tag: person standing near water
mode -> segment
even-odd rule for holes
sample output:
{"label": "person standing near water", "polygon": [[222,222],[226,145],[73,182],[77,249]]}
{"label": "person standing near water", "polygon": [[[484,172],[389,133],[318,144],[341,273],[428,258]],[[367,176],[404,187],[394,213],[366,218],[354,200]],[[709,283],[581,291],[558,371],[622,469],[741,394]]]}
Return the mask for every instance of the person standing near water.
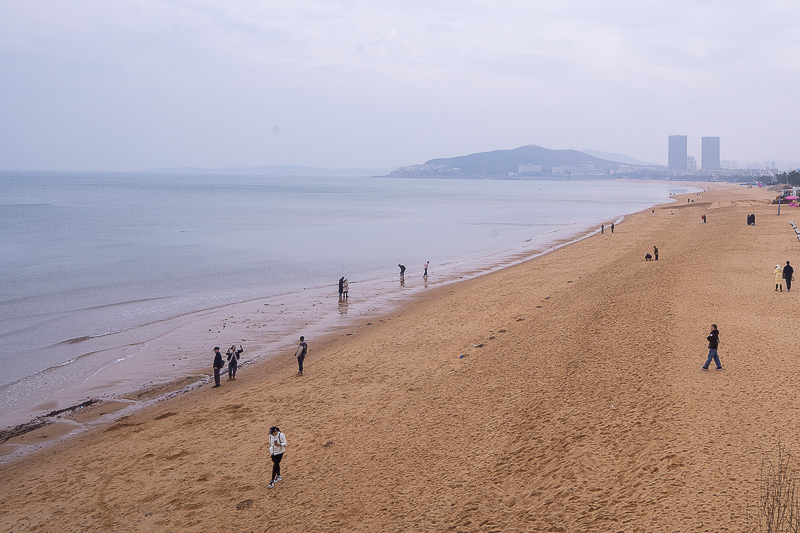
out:
{"label": "person standing near water", "polygon": [[243,350],[242,346],[240,345],[238,350],[236,349],[236,345],[232,345],[226,352],[228,364],[228,380],[235,380],[236,373],[238,366],[238,361]]}
{"label": "person standing near water", "polygon": [[213,349],[214,355],[213,367],[215,384],[212,388],[220,387],[220,376],[221,370],[224,366],[224,362],[218,346]]}
{"label": "person standing near water", "polygon": [[604,224],[601,224],[601,234],[604,234]]}
{"label": "person standing near water", "polygon": [[790,292],[791,284],[793,280],[793,267],[790,266],[790,262],[786,260],[786,265],[783,269],[783,278],[785,282],[787,288],[787,292]]}
{"label": "person standing near water", "polygon": [[347,279],[348,278],[343,278],[342,287],[342,294],[345,299],[349,297],[349,283]]}
{"label": "person standing near water", "polygon": [[423,276],[426,277],[428,276],[428,273],[429,261],[426,261],[423,268],[424,268],[424,272]]}
{"label": "person standing near water", "polygon": [[271,426],[269,432],[269,451],[273,466],[271,478],[268,488],[273,488],[274,484],[282,480],[280,468],[280,463],[284,454],[287,443],[285,436],[277,426]]}
{"label": "person standing near water", "polygon": [[404,279],[404,275],[406,268],[404,265],[400,264],[398,264],[398,266],[400,269],[400,278],[403,279]]}
{"label": "person standing near water", "polygon": [[343,277],[342,276],[339,280],[338,285],[338,290],[339,298],[342,298],[343,292],[343,286],[345,278]]}
{"label": "person standing near water", "polygon": [[718,354],[719,336],[719,331],[716,324],[712,324],[712,329],[710,333],[707,337],[709,351],[706,363],[702,368],[704,370],[708,370],[710,364],[713,358],[717,370],[722,370],[722,368]]}
{"label": "person standing near water", "polygon": [[303,376],[303,363],[308,350],[307,344],[304,340],[304,336],[300,336],[300,342],[297,349],[295,356],[297,359],[299,371],[298,370],[298,375]]}
{"label": "person standing near water", "polygon": [[616,225],[612,222],[610,227],[612,235],[614,232],[615,226]]}

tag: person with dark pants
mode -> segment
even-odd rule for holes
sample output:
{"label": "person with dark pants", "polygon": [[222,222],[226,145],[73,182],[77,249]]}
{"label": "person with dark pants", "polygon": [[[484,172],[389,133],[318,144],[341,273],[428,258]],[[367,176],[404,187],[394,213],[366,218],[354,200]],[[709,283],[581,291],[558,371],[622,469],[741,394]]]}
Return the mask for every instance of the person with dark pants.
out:
{"label": "person with dark pants", "polygon": [[793,267],[790,266],[790,262],[786,260],[786,265],[783,269],[783,278],[785,282],[787,288],[787,292],[790,292],[791,284],[793,280]]}
{"label": "person with dark pants", "polygon": [[710,364],[713,358],[717,370],[721,370],[722,368],[718,354],[719,335],[719,331],[716,324],[712,324],[712,329],[710,333],[707,337],[707,340],[709,344],[709,352],[707,360],[702,370],[708,370]]}
{"label": "person with dark pants", "polygon": [[339,279],[338,286],[338,290],[339,298],[342,298],[343,294],[343,286],[345,279],[346,278],[342,277]]}
{"label": "person with dark pants", "polygon": [[654,260],[656,261],[658,260],[659,252],[657,247],[655,245],[654,248]]}
{"label": "person with dark pants", "polygon": [[269,431],[270,435],[269,440],[269,449],[271,458],[273,465],[271,480],[267,488],[273,488],[274,484],[282,480],[280,468],[280,463],[284,454],[287,443],[285,436],[278,427],[272,426]]}
{"label": "person with dark pants", "polygon": [[298,375],[303,375],[303,364],[305,357],[307,353],[307,344],[304,340],[304,336],[300,336],[300,341],[295,355],[297,359],[299,371],[298,370]]}
{"label": "person with dark pants", "polygon": [[214,347],[213,351],[215,355],[213,365],[215,385],[211,388],[215,388],[220,386],[220,376],[221,370],[224,366],[224,362],[219,347]]}
{"label": "person with dark pants", "polygon": [[404,265],[400,264],[398,264],[398,266],[400,269],[400,278],[403,279],[404,279],[404,275],[406,268]]}
{"label": "person with dark pants", "polygon": [[226,352],[228,364],[228,372],[229,380],[235,380],[236,373],[238,366],[238,362],[240,355],[243,351],[241,344],[237,350],[235,345],[232,345]]}

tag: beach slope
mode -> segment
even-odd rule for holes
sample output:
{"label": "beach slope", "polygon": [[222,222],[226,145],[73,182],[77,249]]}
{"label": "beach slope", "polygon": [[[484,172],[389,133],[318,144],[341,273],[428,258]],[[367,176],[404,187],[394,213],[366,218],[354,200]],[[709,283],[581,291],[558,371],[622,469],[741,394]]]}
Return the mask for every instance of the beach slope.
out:
{"label": "beach slope", "polygon": [[[800,255],[800,245],[789,223],[793,210],[778,216],[769,191],[715,184],[715,189],[627,217],[612,233],[597,234],[534,259],[479,278],[434,289],[392,313],[323,339],[310,339],[305,375],[297,377],[292,352],[244,369],[236,380],[213,390],[207,386],[0,467],[0,528],[10,531],[262,531],[275,527],[290,531],[739,531],[757,500],[760,462],[781,444],[797,449],[800,362],[791,347],[796,293],[774,292],[773,268]],[[283,481],[267,489],[271,470],[267,430],[279,425],[289,442],[282,465]],[[720,327],[722,370],[702,371],[711,323]],[[659,249],[659,261],[644,261],[655,244]],[[757,226],[745,224],[749,213],[756,213]]]}

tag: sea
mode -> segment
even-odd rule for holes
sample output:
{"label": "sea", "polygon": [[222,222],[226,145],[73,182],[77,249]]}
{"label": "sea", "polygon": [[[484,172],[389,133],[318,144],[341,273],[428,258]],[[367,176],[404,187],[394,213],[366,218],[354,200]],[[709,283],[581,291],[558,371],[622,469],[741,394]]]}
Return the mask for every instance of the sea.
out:
{"label": "sea", "polygon": [[[601,223],[622,222],[624,216],[670,200],[670,196],[696,190],[675,182],[428,179],[377,177],[306,177],[167,172],[108,173],[4,172],[0,174],[0,372],[0,429],[95,396],[108,398],[143,384],[123,380],[108,369],[125,368],[128,347],[146,344],[209,311],[258,300],[268,314],[270,302],[280,303],[289,318],[302,316],[303,327],[315,324],[320,335],[326,328],[399,303],[418,291],[488,272],[598,231]],[[259,330],[259,336],[287,343],[303,328],[287,328],[287,320]],[[350,314],[343,313],[337,296],[337,280],[346,276],[350,284]],[[164,364],[157,377],[166,381],[187,370]],[[203,350],[201,371],[207,372],[211,356]],[[407,267],[405,280],[399,281],[399,263]],[[429,260],[429,276],[423,280],[422,267]]]}

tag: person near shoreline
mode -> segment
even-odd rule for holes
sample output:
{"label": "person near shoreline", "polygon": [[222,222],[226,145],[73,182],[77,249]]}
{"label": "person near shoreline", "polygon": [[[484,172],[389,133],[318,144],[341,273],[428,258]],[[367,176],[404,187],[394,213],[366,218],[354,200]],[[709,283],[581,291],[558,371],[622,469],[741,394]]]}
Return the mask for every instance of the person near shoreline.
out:
{"label": "person near shoreline", "polygon": [[612,222],[610,227],[612,235],[614,232],[615,226],[616,225]]}
{"label": "person near shoreline", "polygon": [[237,349],[235,343],[226,352],[228,364],[228,380],[235,380],[237,368],[238,368],[238,361],[243,350],[242,346],[240,344],[238,350]]}
{"label": "person near shoreline", "polygon": [[702,368],[707,371],[713,358],[717,370],[722,370],[722,368],[718,354],[719,336],[719,331],[716,324],[712,324],[712,329],[710,333],[707,337],[709,351],[706,363]]}
{"label": "person near shoreline", "polygon": [[787,288],[787,292],[790,292],[791,284],[793,280],[793,271],[794,273],[793,267],[790,266],[790,262],[786,260],[786,266],[783,267],[783,278],[785,282]]}
{"label": "person near shoreline", "polygon": [[342,287],[342,295],[345,299],[349,297],[349,282],[347,278],[343,278]]}
{"label": "person near shoreline", "polygon": [[423,267],[424,270],[423,277],[427,278],[428,274],[429,261],[426,261],[426,262]]}
{"label": "person near shoreline", "polygon": [[338,282],[338,290],[339,298],[342,298],[343,292],[343,287],[345,279],[344,277],[341,277]]}
{"label": "person near shoreline", "polygon": [[657,261],[658,259],[659,253],[658,249],[654,244],[654,251],[653,256],[654,254],[654,260]]}
{"label": "person near shoreline", "polygon": [[218,346],[213,349],[214,355],[213,367],[215,384],[212,388],[220,387],[220,376],[221,370],[224,366],[224,362]]}
{"label": "person near shoreline", "polygon": [[283,457],[287,443],[285,436],[277,426],[271,426],[269,432],[269,451],[273,466],[271,478],[268,488],[273,488],[274,484],[282,480],[280,469],[280,463]]}
{"label": "person near shoreline", "polygon": [[400,269],[400,278],[403,279],[404,279],[404,275],[406,268],[404,265],[400,264],[398,264],[398,266]]}
{"label": "person near shoreline", "polygon": [[298,375],[303,376],[303,364],[308,348],[307,344],[304,340],[304,336],[300,336],[300,342],[297,349],[295,356],[297,358],[298,366]]}
{"label": "person near shoreline", "polygon": [[782,292],[783,280],[783,268],[778,264],[775,268],[774,272],[775,282],[775,291],[779,291]]}
{"label": "person near shoreline", "polygon": [[604,224],[601,224],[601,234],[604,234]]}

